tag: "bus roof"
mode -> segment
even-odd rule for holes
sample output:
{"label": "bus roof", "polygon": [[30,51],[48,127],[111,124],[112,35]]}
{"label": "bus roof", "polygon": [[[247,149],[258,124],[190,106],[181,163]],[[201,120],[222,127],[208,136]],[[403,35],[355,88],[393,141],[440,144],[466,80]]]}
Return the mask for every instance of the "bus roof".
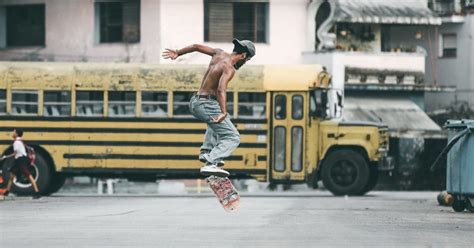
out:
{"label": "bus roof", "polygon": [[[102,63],[73,63],[51,62],[0,62],[0,88],[7,88],[8,82],[13,89],[37,89],[38,87],[46,89],[70,89],[73,84],[76,88],[85,89],[106,89],[129,90],[139,89],[160,90],[180,90],[185,91],[198,89],[200,85],[207,66],[203,65],[155,64]],[[247,65],[238,70],[229,86],[229,90],[250,91],[304,91],[314,87],[321,87],[321,75],[327,74],[321,65]]]}

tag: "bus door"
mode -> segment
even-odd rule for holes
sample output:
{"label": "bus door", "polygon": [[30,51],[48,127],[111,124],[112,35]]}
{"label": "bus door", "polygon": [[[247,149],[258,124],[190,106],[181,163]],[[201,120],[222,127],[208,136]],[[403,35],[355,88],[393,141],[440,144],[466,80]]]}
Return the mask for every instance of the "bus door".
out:
{"label": "bus door", "polygon": [[306,101],[307,101],[305,92],[274,92],[272,95],[271,140],[271,180],[275,182],[280,181],[280,182],[301,181],[305,180],[304,158],[305,144],[304,140],[305,132],[305,121],[306,117],[305,112]]}

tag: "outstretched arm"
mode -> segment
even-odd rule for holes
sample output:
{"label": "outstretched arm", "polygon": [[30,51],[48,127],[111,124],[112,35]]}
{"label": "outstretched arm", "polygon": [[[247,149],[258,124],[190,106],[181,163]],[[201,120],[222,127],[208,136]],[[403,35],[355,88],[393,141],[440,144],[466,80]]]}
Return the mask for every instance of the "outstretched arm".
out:
{"label": "outstretched arm", "polygon": [[8,155],[3,155],[0,159],[0,161],[4,161],[2,160],[12,157],[14,157],[16,154],[15,150],[12,154]]}
{"label": "outstretched arm", "polygon": [[167,48],[162,54],[163,59],[171,59],[173,60],[182,55],[193,52],[199,52],[210,56],[214,56],[217,52],[217,49],[212,48],[204,45],[197,44],[193,44],[193,45],[188,46],[181,49],[172,50]]}
{"label": "outstretched arm", "polygon": [[226,93],[228,84],[233,77],[235,73],[235,71],[232,66],[228,65],[223,68],[223,72],[219,81],[218,89],[217,90],[217,98],[222,113],[217,116],[213,117],[211,117],[215,123],[218,123],[224,120],[228,113],[226,103],[227,103],[226,98]]}

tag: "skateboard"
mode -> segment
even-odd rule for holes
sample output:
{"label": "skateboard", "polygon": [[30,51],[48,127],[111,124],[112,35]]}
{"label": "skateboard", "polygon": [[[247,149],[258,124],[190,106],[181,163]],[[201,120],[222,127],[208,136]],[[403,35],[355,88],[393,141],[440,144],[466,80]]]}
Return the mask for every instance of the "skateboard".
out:
{"label": "skateboard", "polygon": [[232,212],[236,211],[240,203],[240,198],[239,194],[234,187],[229,179],[226,177],[208,176],[206,180],[210,187],[217,197],[219,201],[223,207],[227,212]]}

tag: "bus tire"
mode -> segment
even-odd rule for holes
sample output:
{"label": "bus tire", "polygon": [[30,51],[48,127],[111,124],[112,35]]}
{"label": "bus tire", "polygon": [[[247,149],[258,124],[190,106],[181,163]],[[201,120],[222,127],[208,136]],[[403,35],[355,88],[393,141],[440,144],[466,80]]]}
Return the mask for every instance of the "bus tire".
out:
{"label": "bus tire", "polygon": [[[51,170],[43,156],[39,153],[36,153],[35,165],[33,167],[30,171],[32,175],[36,180],[36,182],[41,194],[46,194],[48,188],[50,184],[51,176],[52,175]],[[31,184],[27,178],[20,172],[15,179],[12,187],[11,192],[17,195],[34,195],[34,190]],[[7,170],[3,170],[4,174],[8,180],[10,174]],[[13,165],[14,161],[13,159],[9,159],[8,168]]]}
{"label": "bus tire", "polygon": [[330,153],[327,157],[322,167],[322,180],[324,185],[329,191],[335,195],[356,195],[361,192],[368,183],[370,174],[369,166],[363,155],[353,150],[345,149],[341,149]]}
{"label": "bus tire", "polygon": [[370,168],[370,173],[369,180],[367,184],[362,191],[357,194],[361,196],[364,195],[374,189],[377,184],[378,180],[379,172],[377,166],[369,166]]}
{"label": "bus tire", "polygon": [[55,174],[52,181],[51,179],[51,182],[47,192],[49,195],[57,192],[64,186],[66,179],[66,178],[63,174],[59,173],[55,173]]}

